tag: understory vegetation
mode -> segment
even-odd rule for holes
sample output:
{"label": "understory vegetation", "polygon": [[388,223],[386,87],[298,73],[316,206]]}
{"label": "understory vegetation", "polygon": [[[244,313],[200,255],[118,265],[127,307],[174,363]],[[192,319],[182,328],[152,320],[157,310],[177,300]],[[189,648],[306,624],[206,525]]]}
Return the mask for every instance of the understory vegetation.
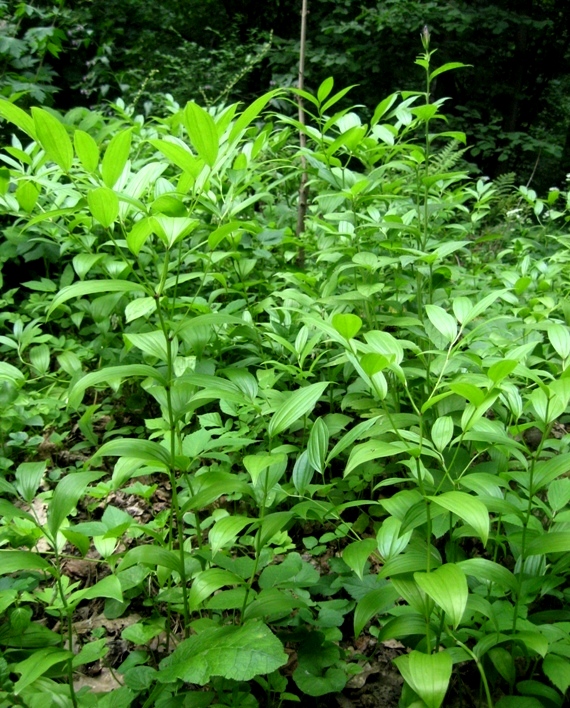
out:
{"label": "understory vegetation", "polygon": [[[456,62],[437,67],[426,35],[418,64],[425,74],[425,90],[396,92],[379,103],[367,123],[356,108],[338,108],[350,90],[325,79],[316,92],[276,89],[247,105],[181,106],[168,99],[163,117],[146,116],[120,100],[111,105],[112,115],[82,107],[59,113],[0,100],[0,114],[13,134],[1,152],[0,187],[2,289],[0,315],[0,706],[158,706],[169,707],[318,705],[318,697],[342,692],[389,642],[396,649],[402,708],[438,708],[442,705],[532,708],[563,706],[570,679],[570,415],[570,216],[567,184],[540,195],[505,174],[493,181],[470,176],[464,161],[465,135],[445,128],[444,99],[431,100],[435,78],[463,67]],[[308,205],[302,233],[295,233],[301,172],[307,173]],[[293,117],[298,97],[305,101],[307,126]]]}

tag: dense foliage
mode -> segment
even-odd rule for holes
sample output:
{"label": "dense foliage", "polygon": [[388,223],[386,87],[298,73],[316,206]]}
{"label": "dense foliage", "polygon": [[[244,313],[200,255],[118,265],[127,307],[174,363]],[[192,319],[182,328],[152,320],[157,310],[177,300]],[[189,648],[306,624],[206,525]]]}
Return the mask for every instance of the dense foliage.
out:
{"label": "dense foliage", "polygon": [[[347,94],[327,78],[314,93],[302,92],[310,116],[306,128],[286,108],[301,91],[274,89],[246,107],[167,103],[167,117],[147,117],[117,100],[112,115],[77,107],[63,115],[36,106],[28,112],[2,99],[0,113],[14,134],[1,153],[0,206],[4,238],[0,246],[3,278],[0,348],[0,546],[0,706],[235,706],[280,705],[342,691],[388,640],[398,640],[397,668],[404,680],[400,706],[438,708],[445,701],[501,708],[562,706],[569,683],[570,438],[567,433],[570,378],[568,191],[555,189],[542,198],[527,187],[471,178],[462,167],[465,135],[449,130],[442,114],[444,100],[431,96],[433,84],[461,64],[434,65],[426,30],[417,66],[423,73],[425,90],[394,92],[377,104],[369,121],[341,102]],[[300,167],[297,130],[306,132],[310,198],[304,234],[294,236]],[[89,671],[108,677],[104,692],[89,691]]]}

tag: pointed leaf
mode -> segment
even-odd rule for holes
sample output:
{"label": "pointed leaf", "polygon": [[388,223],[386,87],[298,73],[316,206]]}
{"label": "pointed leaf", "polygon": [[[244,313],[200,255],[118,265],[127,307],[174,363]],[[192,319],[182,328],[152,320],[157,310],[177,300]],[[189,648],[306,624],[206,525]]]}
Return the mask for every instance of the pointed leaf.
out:
{"label": "pointed leaf", "polygon": [[103,181],[106,187],[112,190],[122,173],[128,160],[131,146],[132,132],[130,128],[118,133],[112,138],[107,148],[103,157],[101,169]]}
{"label": "pointed leaf", "polygon": [[305,387],[298,390],[289,395],[285,402],[276,410],[268,426],[268,435],[273,438],[312,410],[323,393],[329,384],[329,382],[319,382]]}
{"label": "pointed leaf", "polygon": [[195,611],[204,600],[222,587],[229,585],[241,585],[243,582],[242,578],[231,572],[220,568],[211,568],[197,574],[193,581],[188,598],[190,608]]}
{"label": "pointed leaf", "polygon": [[0,116],[14,125],[24,132],[35,141],[37,140],[35,125],[33,119],[24,111],[14,104],[4,98],[0,98]]}
{"label": "pointed leaf", "polygon": [[95,172],[97,168],[99,160],[99,149],[94,139],[87,133],[81,130],[77,129],[74,134],[74,141],[75,151],[84,169],[88,172]]}
{"label": "pointed leaf", "polygon": [[36,133],[39,141],[49,159],[56,163],[64,172],[69,172],[73,161],[73,147],[70,138],[64,125],[55,116],[40,108],[32,107],[32,115],[34,119]]}
{"label": "pointed leaf", "polygon": [[145,288],[141,284],[129,281],[121,280],[92,280],[79,282],[73,284],[62,288],[53,300],[48,312],[48,316],[58,307],[69,300],[74,298],[78,298],[93,294],[106,294],[110,292],[121,292],[125,293],[140,292],[147,294]]}
{"label": "pointed leaf", "polygon": [[463,492],[451,491],[435,497],[429,497],[433,502],[458,516],[473,528],[475,532],[481,539],[484,545],[486,545],[489,533],[489,515],[486,507],[480,500],[473,496]]}
{"label": "pointed leaf", "polygon": [[431,435],[432,440],[437,450],[441,452],[447,447],[453,436],[453,431],[454,427],[452,418],[449,416],[445,416],[437,419],[432,426]]}
{"label": "pointed leaf", "polygon": [[365,595],[357,604],[354,615],[354,636],[358,637],[368,622],[376,615],[383,614],[392,608],[399,596],[397,591],[392,584],[388,584],[380,588],[375,589]]}
{"label": "pointed leaf", "polygon": [[153,545],[146,545],[133,548],[126,552],[117,569],[118,572],[138,564],[149,565],[154,567],[161,566],[180,573],[180,557],[178,553]]}
{"label": "pointed leaf", "polygon": [[426,306],[426,310],[429,320],[433,325],[447,341],[451,343],[455,338],[457,334],[457,324],[454,318],[439,306],[428,304]]}
{"label": "pointed leaf", "polygon": [[119,212],[119,201],[117,196],[112,190],[105,187],[99,187],[88,192],[87,197],[88,204],[92,215],[104,228],[108,228],[114,223],[118,216]]}
{"label": "pointed leaf", "polygon": [[15,665],[12,670],[16,673],[22,676],[14,685],[12,691],[17,695],[48,671],[54,665],[64,662],[73,657],[72,652],[51,647],[35,650],[31,656]]}
{"label": "pointed leaf", "polygon": [[337,314],[332,317],[332,325],[341,336],[348,340],[356,336],[362,327],[362,319],[356,315],[348,313],[349,314]]}
{"label": "pointed leaf", "polygon": [[54,572],[52,566],[39,555],[30,551],[8,550],[0,549],[0,575],[14,573],[24,570],[45,570],[51,573]]}
{"label": "pointed leaf", "polygon": [[468,596],[468,586],[465,574],[457,565],[449,563],[441,566],[431,573],[415,573],[414,578],[421,589],[443,610],[455,629],[458,627],[466,607]]}
{"label": "pointed leaf", "polygon": [[375,539],[368,538],[351,543],[343,549],[342,557],[344,561],[356,574],[362,580],[365,565],[369,557],[376,549],[376,543]]}
{"label": "pointed leaf", "polygon": [[414,650],[408,655],[403,655],[394,660],[404,679],[421,698],[428,708],[439,708],[443,702],[446,694],[451,676],[453,663],[450,654],[444,651],[429,655]]}
{"label": "pointed leaf", "polygon": [[67,476],[60,480],[56,487],[48,510],[47,519],[47,524],[52,536],[56,535],[65,519],[75,507],[89,484],[101,478],[105,472],[69,472]]}
{"label": "pointed leaf", "polygon": [[184,111],[184,119],[188,134],[198,154],[211,168],[214,164],[218,155],[219,143],[218,133],[213,118],[203,109],[193,102],[189,102]]}
{"label": "pointed leaf", "polygon": [[170,453],[166,448],[156,442],[145,440],[124,438],[112,440],[104,444],[96,453],[96,457],[107,456],[127,457],[142,460],[153,464],[157,464],[162,467],[169,468],[172,460]]}
{"label": "pointed leaf", "polygon": [[108,383],[112,381],[119,381],[123,379],[138,376],[153,378],[158,383],[163,386],[166,385],[166,379],[154,368],[147,365],[140,364],[136,365],[126,365],[114,367],[109,367],[87,374],[77,381],[70,387],[68,395],[68,405],[73,408],[77,408],[81,402],[86,389],[101,383]]}
{"label": "pointed leaf", "polygon": [[570,686],[570,662],[569,658],[560,656],[550,653],[545,658],[542,664],[542,668],[545,674],[548,678],[561,693],[564,695]]}
{"label": "pointed leaf", "polygon": [[325,462],[329,441],[329,430],[322,418],[318,417],[315,421],[311,430],[307,446],[308,459],[315,470],[322,474],[324,470]]}
{"label": "pointed leaf", "polygon": [[432,72],[429,77],[431,81],[439,75],[445,72],[459,68],[466,68],[470,66],[459,62],[450,62],[443,65]]}
{"label": "pointed leaf", "polygon": [[239,516],[229,516],[221,519],[208,531],[208,538],[213,556],[225,546],[229,544],[233,544],[240,532],[247,526],[253,523],[254,520],[247,517]]}

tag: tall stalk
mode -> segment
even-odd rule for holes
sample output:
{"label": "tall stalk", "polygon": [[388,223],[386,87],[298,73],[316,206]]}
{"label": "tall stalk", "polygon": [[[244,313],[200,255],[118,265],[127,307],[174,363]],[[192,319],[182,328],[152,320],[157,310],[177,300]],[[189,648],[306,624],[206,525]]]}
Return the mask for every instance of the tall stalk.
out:
{"label": "tall stalk", "polygon": [[[301,152],[301,180],[299,190],[299,195],[296,232],[297,237],[304,231],[308,200],[307,176],[307,163],[304,151],[306,147],[306,134],[304,130],[306,123],[306,117],[304,107],[304,101],[302,96],[298,94],[298,119],[301,126],[299,133],[299,137]],[[299,63],[298,88],[304,91],[304,79],[305,67],[308,0],[302,0]]]}

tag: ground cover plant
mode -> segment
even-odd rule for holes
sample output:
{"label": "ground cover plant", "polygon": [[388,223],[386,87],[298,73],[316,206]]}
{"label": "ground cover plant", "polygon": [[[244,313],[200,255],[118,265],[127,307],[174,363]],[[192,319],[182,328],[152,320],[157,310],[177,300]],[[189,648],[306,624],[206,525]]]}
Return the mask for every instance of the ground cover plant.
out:
{"label": "ground cover plant", "polygon": [[[463,168],[464,135],[446,130],[442,100],[432,101],[431,85],[439,75],[462,68],[459,63],[436,65],[426,30],[417,64],[425,71],[425,91],[390,94],[365,124],[355,108],[337,108],[348,91],[327,79],[316,92],[273,90],[245,108],[170,104],[168,118],[146,118],[117,101],[112,118],[81,108],[61,116],[47,109],[22,110],[5,99],[0,112],[14,134],[1,153],[2,266],[0,470],[0,705],[117,706],[275,706],[308,701],[364,684],[375,656],[390,642],[402,683],[400,706],[480,705],[512,708],[563,706],[570,679],[570,616],[567,581],[570,559],[570,439],[567,433],[570,378],[568,190],[554,189],[543,199],[529,188],[471,178]],[[306,170],[309,199],[304,234],[295,235],[301,163]],[[299,93],[305,102],[306,125],[292,117]],[[299,129],[307,136],[301,155],[296,141]]]}

